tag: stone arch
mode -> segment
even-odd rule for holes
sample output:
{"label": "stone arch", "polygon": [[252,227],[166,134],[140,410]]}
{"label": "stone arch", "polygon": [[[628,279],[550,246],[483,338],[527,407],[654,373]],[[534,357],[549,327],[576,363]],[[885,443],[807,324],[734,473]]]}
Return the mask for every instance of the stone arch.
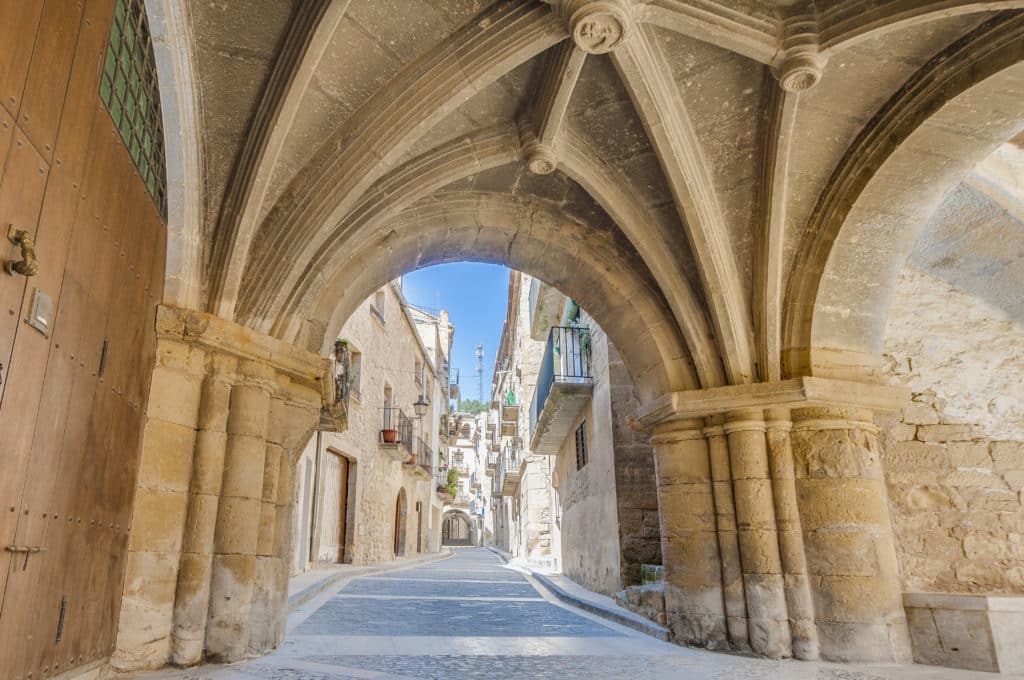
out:
{"label": "stone arch", "polygon": [[1019,44],[1024,32],[1024,17],[999,17],[986,23],[933,59],[888,102],[850,147],[821,196],[798,247],[787,292],[783,354],[784,372],[790,376],[814,374],[835,377],[856,377],[874,373],[894,282],[921,228],[951,186],[962,179],[973,166],[1024,127],[1024,69]]}
{"label": "stone arch", "polygon": [[167,243],[163,299],[165,303],[187,308],[199,308],[202,282],[201,260],[203,189],[199,115],[195,94],[198,90],[193,73],[191,32],[187,28],[188,22],[187,11],[183,5],[172,0],[145,0],[146,13],[149,21],[160,93],[165,141],[165,155],[167,190]]}
{"label": "stone arch", "polygon": [[310,288],[318,293],[277,331],[293,341],[303,334],[302,325],[315,328],[309,340],[326,352],[323,339],[338,331],[355,308],[378,286],[411,271],[440,263],[467,260],[500,263],[536,276],[579,301],[606,331],[620,350],[644,402],[672,390],[694,388],[697,383],[681,336],[663,297],[658,293],[641,261],[616,241],[543,202],[526,200],[504,194],[449,192],[423,202],[398,216],[391,226],[348,253],[344,263],[325,272]]}
{"label": "stone arch", "polygon": [[[449,507],[442,516],[442,545],[448,545],[474,546],[479,544],[479,531],[476,520],[463,509]],[[465,534],[454,532],[456,521],[465,529]]]}
{"label": "stone arch", "polygon": [[969,2],[942,0],[898,0],[894,2],[880,3],[874,8],[866,9],[863,3],[854,0],[846,3],[838,3],[822,12],[823,27],[820,37],[820,44],[824,53],[845,49],[871,37],[887,32],[948,17],[983,12],[1024,8],[1024,0],[988,0]]}

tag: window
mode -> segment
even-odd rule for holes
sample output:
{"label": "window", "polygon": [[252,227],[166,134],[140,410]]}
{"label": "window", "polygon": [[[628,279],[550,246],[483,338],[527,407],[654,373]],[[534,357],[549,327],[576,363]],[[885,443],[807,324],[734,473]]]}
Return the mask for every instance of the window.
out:
{"label": "window", "polygon": [[373,300],[370,306],[370,311],[377,319],[381,324],[385,324],[384,310],[385,298],[385,294],[384,290],[379,290],[373,295]]}
{"label": "window", "polygon": [[416,384],[422,386],[423,384],[423,365],[421,361],[417,360],[415,361],[414,376]]}
{"label": "window", "polygon": [[587,463],[587,451],[585,427],[586,427],[586,421],[583,421],[576,430],[575,435],[576,469],[580,471]]}
{"label": "window", "polygon": [[113,21],[108,41],[100,87],[100,95],[154,202],[163,217],[167,218],[166,184],[163,129],[157,76],[151,38],[143,0],[116,0]]}
{"label": "window", "polygon": [[360,386],[361,374],[361,352],[350,350],[349,364],[349,385],[350,395],[356,399],[361,400]]}

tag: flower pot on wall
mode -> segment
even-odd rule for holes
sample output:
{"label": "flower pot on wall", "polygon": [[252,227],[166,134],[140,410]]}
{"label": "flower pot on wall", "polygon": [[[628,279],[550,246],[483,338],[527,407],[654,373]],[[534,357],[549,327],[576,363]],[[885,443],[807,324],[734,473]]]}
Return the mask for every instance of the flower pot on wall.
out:
{"label": "flower pot on wall", "polygon": [[399,431],[396,429],[381,429],[381,436],[384,443],[394,444],[398,442],[399,435]]}

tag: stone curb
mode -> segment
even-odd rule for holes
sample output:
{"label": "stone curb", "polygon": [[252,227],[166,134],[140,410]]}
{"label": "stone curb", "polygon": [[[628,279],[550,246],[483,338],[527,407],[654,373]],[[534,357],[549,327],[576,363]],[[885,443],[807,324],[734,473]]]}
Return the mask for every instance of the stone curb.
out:
{"label": "stone curb", "polygon": [[446,550],[441,552],[415,558],[410,558],[349,569],[342,569],[332,572],[300,591],[288,596],[288,613],[292,612],[341,580],[353,578],[405,568],[449,558],[455,554],[450,550]]}
{"label": "stone curb", "polygon": [[669,630],[645,618],[627,611],[618,611],[581,598],[565,590],[545,575],[530,569],[531,575],[556,597],[566,603],[606,619],[633,629],[663,641],[669,642]]}
{"label": "stone curb", "polygon": [[502,559],[504,563],[508,564],[510,555],[496,548],[489,546],[483,546],[488,550],[495,554]]}

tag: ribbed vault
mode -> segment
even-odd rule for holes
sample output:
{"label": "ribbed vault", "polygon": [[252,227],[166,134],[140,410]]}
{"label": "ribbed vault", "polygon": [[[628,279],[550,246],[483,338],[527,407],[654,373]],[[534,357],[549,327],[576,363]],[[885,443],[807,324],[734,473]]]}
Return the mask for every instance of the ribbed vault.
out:
{"label": "ribbed vault", "polygon": [[[190,10],[201,103],[203,147],[205,172],[201,286],[209,311],[287,340],[318,348],[361,299],[389,277],[433,263],[465,259],[502,262],[554,284],[583,303],[614,339],[648,400],[668,391],[842,372],[842,366],[870,367],[878,352],[889,292],[916,236],[947,194],[979,161],[1024,127],[1019,71],[1023,1],[914,0],[740,3],[710,0],[408,1],[397,16],[392,4],[321,0],[266,4],[259,29],[241,30],[224,9],[249,12],[242,0]],[[894,214],[880,221],[882,204]]]}

